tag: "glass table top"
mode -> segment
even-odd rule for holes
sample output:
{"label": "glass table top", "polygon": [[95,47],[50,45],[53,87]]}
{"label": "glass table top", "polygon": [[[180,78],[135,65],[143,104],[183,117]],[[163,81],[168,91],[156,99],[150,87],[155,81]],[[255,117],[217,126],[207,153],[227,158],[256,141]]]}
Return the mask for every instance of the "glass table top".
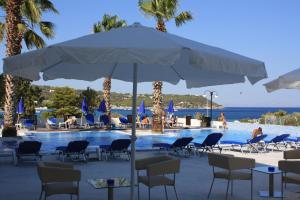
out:
{"label": "glass table top", "polygon": [[[108,187],[112,188],[125,187],[130,187],[130,182],[128,178],[121,177],[117,177],[117,178],[98,179],[88,179],[88,183],[90,183],[95,189],[99,189],[110,188]],[[108,180],[112,181],[114,183],[109,184],[108,185]]]}
{"label": "glass table top", "polygon": [[[268,174],[277,174],[283,172],[277,168],[279,167],[267,166],[259,166],[261,167],[256,167],[252,169],[255,171],[260,172]],[[275,170],[271,170],[268,168],[273,167],[274,169]]]}

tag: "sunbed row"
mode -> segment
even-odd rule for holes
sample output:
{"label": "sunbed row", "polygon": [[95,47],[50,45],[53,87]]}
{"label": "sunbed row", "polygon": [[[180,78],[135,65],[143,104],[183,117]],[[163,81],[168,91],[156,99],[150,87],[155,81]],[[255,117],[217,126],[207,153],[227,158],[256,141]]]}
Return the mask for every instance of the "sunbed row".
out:
{"label": "sunbed row", "polygon": [[[174,143],[154,143],[152,146],[153,149],[166,150],[174,153],[178,155],[182,154],[187,155],[199,155],[200,153],[205,151],[210,152],[217,150],[221,153],[222,150],[238,150],[244,153],[246,148],[248,152],[265,152],[269,149],[273,151],[274,149],[281,150],[286,149],[288,145],[296,144],[298,141],[290,139],[288,134],[279,135],[268,141],[264,140],[268,135],[261,135],[244,142],[220,140],[224,135],[221,133],[212,133],[207,136],[202,143],[193,142],[194,138],[190,137],[186,137],[178,138]],[[86,161],[89,156],[88,146],[89,142],[85,140],[79,140],[75,141],[71,141],[67,146],[60,146],[56,148],[57,156],[63,160],[67,157],[76,160],[81,159]],[[117,155],[124,154],[130,160],[130,152],[128,149],[131,143],[130,139],[118,139],[107,145],[102,145],[94,146],[99,160],[102,160],[104,154],[106,159],[110,157],[114,157]],[[41,150],[42,143],[38,141],[22,141],[17,145],[7,141],[2,143],[9,147],[10,146],[14,149],[17,160],[24,156],[31,155],[35,156],[39,159],[41,159],[40,148]]]}

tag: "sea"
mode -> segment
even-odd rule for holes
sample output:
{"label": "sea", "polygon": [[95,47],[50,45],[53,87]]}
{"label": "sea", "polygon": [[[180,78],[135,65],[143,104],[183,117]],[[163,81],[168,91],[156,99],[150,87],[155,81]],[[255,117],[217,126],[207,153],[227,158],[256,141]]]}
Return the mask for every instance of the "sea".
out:
{"label": "sea", "polygon": [[[300,112],[300,107],[225,107],[221,109],[213,109],[212,113],[213,119],[217,119],[222,111],[225,115],[227,121],[234,121],[236,120],[248,118],[253,119],[258,119],[262,115],[269,112],[275,112],[279,110],[283,110],[289,113],[298,112]],[[209,117],[210,111],[211,110],[203,109],[177,109],[179,110],[175,110],[175,115],[179,117],[191,116],[194,117],[196,113],[200,113],[204,115],[208,115]],[[112,112],[121,114],[122,115],[126,116],[131,114],[131,110],[117,109],[112,109]],[[149,109],[146,109],[146,114],[151,117],[152,113]]]}

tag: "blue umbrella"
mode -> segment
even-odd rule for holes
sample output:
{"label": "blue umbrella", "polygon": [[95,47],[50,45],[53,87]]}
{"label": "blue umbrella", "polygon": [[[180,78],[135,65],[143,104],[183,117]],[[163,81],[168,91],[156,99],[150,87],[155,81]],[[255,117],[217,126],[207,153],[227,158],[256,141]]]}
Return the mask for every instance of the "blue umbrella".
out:
{"label": "blue umbrella", "polygon": [[167,112],[170,113],[174,113],[174,106],[173,108],[174,104],[173,106],[173,100],[170,100],[169,103]]}
{"label": "blue umbrella", "polygon": [[24,113],[24,105],[23,98],[21,97],[18,103],[18,104],[16,112],[18,114],[17,123],[19,123],[20,115]]}
{"label": "blue umbrella", "polygon": [[21,97],[18,103],[18,105],[16,113],[19,114],[23,114],[24,112],[24,105],[23,98]]}
{"label": "blue umbrella", "polygon": [[86,101],[86,97],[85,96],[82,102],[82,112],[85,116],[88,112],[88,106]]}
{"label": "blue umbrella", "polygon": [[107,112],[106,105],[106,101],[103,99],[100,104],[98,110],[100,112],[106,113]]}
{"label": "blue umbrella", "polygon": [[138,110],[138,114],[145,114],[145,106],[144,101],[143,99],[140,105]]}

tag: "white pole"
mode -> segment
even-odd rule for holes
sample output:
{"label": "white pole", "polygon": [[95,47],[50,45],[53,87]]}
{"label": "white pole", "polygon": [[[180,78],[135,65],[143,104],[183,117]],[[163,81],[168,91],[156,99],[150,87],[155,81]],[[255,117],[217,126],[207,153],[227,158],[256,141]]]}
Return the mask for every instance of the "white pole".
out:
{"label": "white pole", "polygon": [[136,137],[136,111],[137,87],[137,63],[134,63],[133,70],[133,87],[132,106],[132,118],[133,120],[132,125],[131,144],[131,177],[130,181],[131,185],[130,192],[130,199],[133,200],[134,200],[135,194],[134,196],[135,184],[135,142],[137,138]]}

